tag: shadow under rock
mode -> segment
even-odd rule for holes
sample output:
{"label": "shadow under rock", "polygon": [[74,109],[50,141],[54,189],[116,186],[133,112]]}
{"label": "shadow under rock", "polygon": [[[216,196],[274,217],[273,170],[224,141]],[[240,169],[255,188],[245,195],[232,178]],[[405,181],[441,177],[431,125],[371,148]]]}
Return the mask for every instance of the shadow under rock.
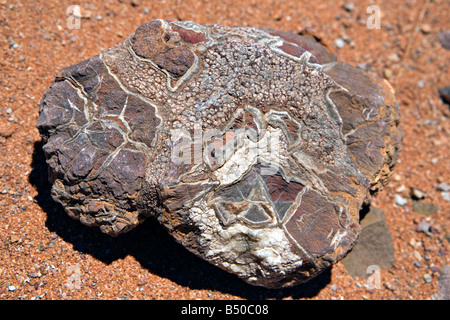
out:
{"label": "shadow under rock", "polygon": [[105,263],[109,264],[116,260],[130,255],[134,256],[141,265],[152,273],[192,289],[210,289],[252,300],[271,298],[280,299],[287,297],[298,298],[310,298],[315,296],[331,281],[331,269],[327,270],[308,282],[291,288],[279,289],[268,289],[247,284],[236,276],[210,264],[191,253],[173,239],[155,219],[149,219],[133,230],[114,238],[100,232],[98,228],[87,227],[67,215],[62,206],[51,198],[51,186],[48,180],[48,169],[42,149],[42,142],[36,142],[34,147],[32,169],[29,178],[30,183],[36,187],[38,194],[35,198],[38,204],[47,215],[46,225],[49,230],[55,233],[65,241],[73,244],[74,249],[84,254],[88,254]]}

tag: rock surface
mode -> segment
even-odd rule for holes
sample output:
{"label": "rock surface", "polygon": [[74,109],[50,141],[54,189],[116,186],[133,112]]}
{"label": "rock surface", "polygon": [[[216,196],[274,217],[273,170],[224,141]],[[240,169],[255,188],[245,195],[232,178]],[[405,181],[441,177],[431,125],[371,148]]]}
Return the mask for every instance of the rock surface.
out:
{"label": "rock surface", "polygon": [[41,101],[38,127],[45,144],[43,148],[49,167],[53,198],[62,204],[69,215],[112,236],[129,231],[150,216],[156,217],[179,243],[202,258],[240,277],[248,283],[272,288],[290,286],[307,281],[345,256],[359,235],[359,209],[387,183],[400,147],[399,110],[389,83],[369,76],[348,64],[341,62],[314,38],[268,29],[198,25],[191,22],[173,22],[155,20],[141,26],[128,39],[99,55],[61,70]]}

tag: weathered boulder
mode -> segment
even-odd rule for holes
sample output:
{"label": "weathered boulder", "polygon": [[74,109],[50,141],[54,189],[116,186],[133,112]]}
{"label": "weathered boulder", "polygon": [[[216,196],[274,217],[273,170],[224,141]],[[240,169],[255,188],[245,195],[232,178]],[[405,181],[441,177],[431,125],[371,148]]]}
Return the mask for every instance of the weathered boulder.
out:
{"label": "weathered boulder", "polygon": [[53,198],[62,204],[69,215],[112,236],[129,231],[148,217],[156,217],[175,239],[198,256],[240,277],[248,283],[273,288],[291,286],[308,280],[344,257],[360,233],[359,209],[387,183],[400,147],[399,111],[391,86],[385,81],[376,79],[341,61],[313,37],[267,29],[199,25],[192,22],[173,22],[155,20],[141,26],[129,38],[101,54],[60,71],[41,101],[38,127],[45,144],[43,148],[49,167]]}

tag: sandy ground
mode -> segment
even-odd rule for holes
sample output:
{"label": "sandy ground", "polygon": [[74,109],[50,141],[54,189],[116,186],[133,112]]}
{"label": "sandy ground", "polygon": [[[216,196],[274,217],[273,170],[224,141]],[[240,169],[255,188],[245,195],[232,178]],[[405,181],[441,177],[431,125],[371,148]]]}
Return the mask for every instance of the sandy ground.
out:
{"label": "sandy ground", "polygon": [[[450,29],[450,6],[447,0],[423,1],[353,1],[349,4],[343,1],[274,1],[270,0],[216,1],[186,0],[136,1],[81,1],[80,29],[72,29],[67,11],[74,1],[0,1],[0,41],[1,45],[0,74],[0,262],[0,299],[293,299],[431,299],[437,291],[437,281],[441,267],[449,262],[450,205],[437,190],[439,183],[450,182],[449,139],[449,107],[438,97],[437,89],[450,84],[449,62],[450,53],[438,43],[437,32]],[[50,200],[45,166],[38,132],[35,126],[38,116],[38,103],[60,69],[95,55],[123,40],[141,24],[155,18],[174,20],[190,20],[203,24],[211,23],[265,27],[297,32],[307,29],[332,47],[340,59],[389,79],[393,85],[402,111],[402,124],[405,134],[402,151],[392,181],[384,191],[373,200],[373,205],[383,210],[394,242],[396,262],[392,268],[380,270],[381,288],[368,290],[365,278],[351,278],[341,263],[307,284],[284,290],[269,290],[250,286],[233,276],[195,257],[173,241],[155,221],[149,221],[127,234],[111,238],[68,217],[59,206]],[[408,198],[410,187],[421,188],[427,195],[423,202],[437,205],[438,212],[427,217],[412,211],[412,200]],[[371,29],[366,25],[370,15],[365,11],[371,4],[380,7],[380,29]],[[431,227],[428,233],[418,232],[417,227],[423,218]],[[408,200],[405,206],[396,206],[394,198],[397,193]]]}

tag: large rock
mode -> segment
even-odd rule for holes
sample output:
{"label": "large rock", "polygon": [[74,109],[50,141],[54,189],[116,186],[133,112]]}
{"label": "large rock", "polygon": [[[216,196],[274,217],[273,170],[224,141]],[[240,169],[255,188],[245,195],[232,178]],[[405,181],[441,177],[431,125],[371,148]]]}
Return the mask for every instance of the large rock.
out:
{"label": "large rock", "polygon": [[129,38],[101,54],[60,71],[41,102],[38,127],[45,143],[43,147],[49,167],[53,198],[62,204],[69,215],[112,236],[128,231],[150,216],[156,217],[178,241],[195,254],[252,284],[275,288],[293,285],[310,279],[345,256],[360,233],[359,209],[387,183],[400,146],[399,109],[389,84],[368,75],[346,63],[340,61],[313,37],[267,29],[199,25],[192,22],[173,22],[155,20],[141,26]]}

